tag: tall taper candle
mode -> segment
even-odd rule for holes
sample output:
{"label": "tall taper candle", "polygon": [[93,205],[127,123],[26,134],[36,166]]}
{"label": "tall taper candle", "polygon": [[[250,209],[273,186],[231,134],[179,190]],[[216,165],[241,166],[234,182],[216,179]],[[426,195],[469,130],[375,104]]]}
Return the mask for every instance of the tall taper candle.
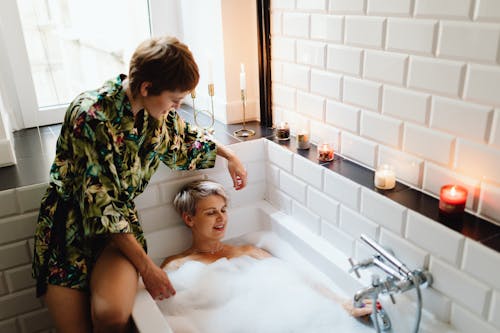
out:
{"label": "tall taper candle", "polygon": [[246,77],[245,68],[243,63],[241,63],[240,66],[241,66],[240,79],[240,90],[246,90]]}
{"label": "tall taper candle", "polygon": [[210,57],[208,60],[208,84],[214,83],[213,82],[213,75],[212,60]]}

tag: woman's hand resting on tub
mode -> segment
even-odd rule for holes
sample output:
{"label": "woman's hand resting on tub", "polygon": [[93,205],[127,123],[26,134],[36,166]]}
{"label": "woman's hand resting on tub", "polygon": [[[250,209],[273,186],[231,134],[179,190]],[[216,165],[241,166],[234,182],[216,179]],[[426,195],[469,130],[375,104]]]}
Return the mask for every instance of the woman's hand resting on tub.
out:
{"label": "woman's hand resting on tub", "polygon": [[371,299],[367,299],[363,301],[363,306],[359,308],[353,306],[353,304],[352,300],[347,300],[342,303],[343,308],[352,316],[355,317],[361,317],[366,316],[371,314],[373,310],[373,305]]}
{"label": "woman's hand resting on tub", "polygon": [[141,273],[142,279],[146,289],[151,295],[155,299],[162,300],[171,296],[175,295],[176,292],[168,277],[166,272],[154,264],[149,264],[151,265],[147,265],[143,272]]}

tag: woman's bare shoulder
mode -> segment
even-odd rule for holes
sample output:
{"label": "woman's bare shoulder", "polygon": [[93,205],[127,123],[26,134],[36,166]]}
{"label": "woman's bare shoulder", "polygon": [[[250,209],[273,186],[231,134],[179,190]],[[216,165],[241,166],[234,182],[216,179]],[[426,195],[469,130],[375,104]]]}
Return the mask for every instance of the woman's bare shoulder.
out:
{"label": "woman's bare shoulder", "polygon": [[272,255],[268,252],[263,249],[250,244],[246,245],[244,245],[239,247],[239,248],[241,255],[248,255],[254,258],[258,259],[262,259],[270,257],[272,257]]}
{"label": "woman's bare shoulder", "polygon": [[164,260],[160,266],[162,269],[167,268],[178,268],[186,259],[186,258],[189,254],[182,252],[182,253],[170,256],[164,259]]}

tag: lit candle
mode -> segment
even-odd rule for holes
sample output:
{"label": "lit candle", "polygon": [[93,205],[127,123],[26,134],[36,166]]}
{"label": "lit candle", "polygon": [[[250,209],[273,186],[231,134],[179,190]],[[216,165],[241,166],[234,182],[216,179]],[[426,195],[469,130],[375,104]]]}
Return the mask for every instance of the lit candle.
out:
{"label": "lit candle", "polygon": [[382,164],[376,171],[375,173],[374,182],[375,187],[379,189],[387,190],[392,189],[395,187],[396,183],[396,179],[394,169],[391,165],[386,164]]}
{"label": "lit candle", "polygon": [[334,149],[327,143],[322,143],[322,144],[318,146],[318,152],[317,157],[320,162],[325,162],[332,161],[334,158]]}
{"label": "lit candle", "polygon": [[441,187],[440,194],[439,208],[440,212],[447,214],[459,214],[464,212],[465,206],[467,199],[467,189],[461,186],[457,185],[446,185]]}
{"label": "lit candle", "polygon": [[210,57],[208,60],[208,84],[214,83],[213,82],[213,75],[212,60]]}
{"label": "lit candle", "polygon": [[287,122],[282,122],[277,126],[276,135],[276,136],[278,140],[289,140],[290,134],[290,130],[289,126]]}
{"label": "lit candle", "polygon": [[309,135],[307,131],[303,129],[302,129],[298,131],[297,136],[297,143],[298,149],[309,149],[310,147]]}
{"label": "lit candle", "polygon": [[241,66],[240,77],[240,90],[246,90],[246,77],[245,68],[243,63],[241,63],[240,66]]}

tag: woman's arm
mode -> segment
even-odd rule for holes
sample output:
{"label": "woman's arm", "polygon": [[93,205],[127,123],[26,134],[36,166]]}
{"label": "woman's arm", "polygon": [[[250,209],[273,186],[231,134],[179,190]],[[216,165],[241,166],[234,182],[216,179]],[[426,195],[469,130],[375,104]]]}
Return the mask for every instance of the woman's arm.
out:
{"label": "woman's arm", "polygon": [[245,187],[247,183],[247,172],[244,166],[235,153],[230,149],[226,147],[215,141],[217,145],[217,155],[225,158],[228,162],[228,169],[231,177],[233,181],[233,185],[236,190],[239,190]]}
{"label": "woman's arm", "polygon": [[142,277],[145,287],[154,299],[160,299],[169,297],[175,295],[175,290],[170,281],[165,271],[158,267],[147,255],[142,246],[138,243],[133,234],[125,233],[112,235],[112,239],[121,252],[125,255],[136,268],[139,273]]}

